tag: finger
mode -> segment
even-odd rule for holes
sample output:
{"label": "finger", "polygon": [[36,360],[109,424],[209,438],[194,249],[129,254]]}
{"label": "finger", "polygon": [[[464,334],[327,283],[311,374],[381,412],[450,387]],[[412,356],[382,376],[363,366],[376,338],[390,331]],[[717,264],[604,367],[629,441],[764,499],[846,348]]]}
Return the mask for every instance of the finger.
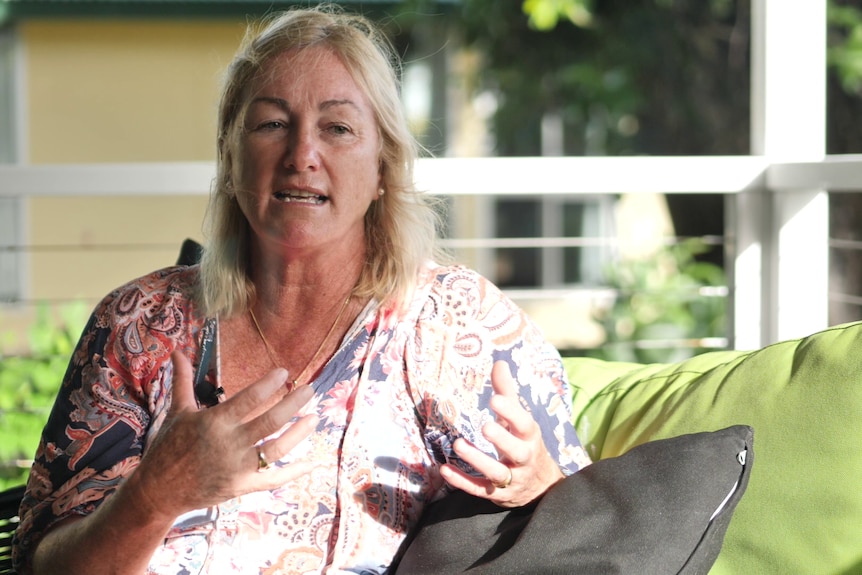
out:
{"label": "finger", "polygon": [[497,416],[497,422],[515,436],[523,439],[532,438],[534,434],[538,432],[538,426],[533,418],[531,413],[524,408],[519,399],[508,396],[496,395],[491,397],[490,404],[491,408]]}
{"label": "finger", "polygon": [[189,360],[181,351],[175,350],[171,355],[173,374],[171,394],[171,403],[170,412],[175,413],[183,411],[197,411],[197,404],[194,393],[193,380],[193,369]]}
{"label": "finger", "polygon": [[294,416],[314,395],[313,389],[306,384],[293,390],[272,407],[249,422],[247,429],[254,442],[268,436],[284,427]]}
{"label": "finger", "polygon": [[266,461],[270,463],[279,460],[294,449],[298,444],[312,433],[316,428],[320,418],[312,414],[303,417],[290,426],[280,435],[264,442],[257,447],[254,454],[256,459],[258,450]]}
{"label": "finger", "polygon": [[[500,360],[495,362],[492,367],[491,378],[493,392],[492,401],[494,397],[504,397],[517,400],[518,394],[518,387],[517,383],[511,374],[508,362]],[[501,419],[498,412],[498,420],[501,424],[506,425],[505,420]]]}
{"label": "finger", "polygon": [[225,412],[238,419],[243,419],[277,392],[282,389],[287,379],[288,371],[282,368],[278,368],[269,372],[259,380],[248,386],[226,401],[212,408]]}
{"label": "finger", "polygon": [[441,477],[452,487],[463,491],[471,495],[486,498],[492,493],[494,489],[490,482],[485,478],[476,477],[468,474],[452,464],[447,463],[441,466],[440,471]]}
{"label": "finger", "polygon": [[512,375],[508,363],[499,359],[494,364],[492,368],[491,378],[492,386],[495,394],[516,398],[518,395],[518,386],[517,382]]}
{"label": "finger", "polygon": [[483,426],[482,431],[483,435],[493,444],[497,451],[500,460],[509,463],[514,464],[519,466],[524,465],[530,460],[532,452],[532,442],[522,438],[512,433],[511,427],[506,427],[496,422],[490,421]]}
{"label": "finger", "polygon": [[284,466],[274,467],[267,469],[260,473],[256,472],[251,475],[252,479],[253,491],[271,490],[281,487],[290,482],[304,475],[311,473],[315,466],[314,462],[302,460]]}
{"label": "finger", "polygon": [[483,452],[463,438],[459,438],[454,442],[453,447],[457,455],[466,463],[483,476],[482,478],[476,479],[468,475],[475,482],[487,487],[488,482],[500,484],[506,481],[509,476],[509,469],[506,464]]}

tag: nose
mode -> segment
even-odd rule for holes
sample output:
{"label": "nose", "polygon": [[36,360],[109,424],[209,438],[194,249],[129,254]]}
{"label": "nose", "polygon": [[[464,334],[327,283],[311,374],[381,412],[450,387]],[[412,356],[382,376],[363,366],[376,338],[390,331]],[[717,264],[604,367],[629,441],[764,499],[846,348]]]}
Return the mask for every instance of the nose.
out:
{"label": "nose", "polygon": [[286,167],[298,172],[318,170],[320,164],[319,149],[316,130],[307,128],[300,127],[292,131],[288,140],[288,146],[285,155],[284,162]]}

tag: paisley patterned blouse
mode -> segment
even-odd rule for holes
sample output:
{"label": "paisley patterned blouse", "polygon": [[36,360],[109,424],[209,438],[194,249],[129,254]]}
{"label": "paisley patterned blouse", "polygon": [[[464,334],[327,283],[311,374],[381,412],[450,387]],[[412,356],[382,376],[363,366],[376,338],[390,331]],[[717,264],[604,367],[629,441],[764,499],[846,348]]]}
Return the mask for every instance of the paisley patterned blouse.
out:
{"label": "paisley patterned blouse", "polygon": [[[281,461],[300,458],[317,462],[314,472],[276,490],[254,493],[180,517],[152,557],[148,574],[384,573],[425,505],[447,490],[437,470],[444,461],[459,463],[451,445],[460,435],[493,455],[494,448],[480,433],[483,423],[494,416],[488,406],[492,391],[490,375],[493,362],[505,359],[520,386],[521,400],[540,424],[546,446],[567,475],[590,463],[570,422],[567,384],[559,356],[525,314],[484,278],[462,267],[429,267],[420,274],[417,290],[402,311],[369,303],[313,385],[317,393],[302,412],[318,412],[319,428]],[[77,346],[42,438],[31,473],[13,551],[19,569],[46,529],[67,516],[89,514],[132,473],[166,413],[173,375],[169,355],[177,347],[198,365],[205,322],[195,302],[198,267],[170,267],[134,281],[111,293],[97,306]],[[218,349],[210,376],[218,382]]]}

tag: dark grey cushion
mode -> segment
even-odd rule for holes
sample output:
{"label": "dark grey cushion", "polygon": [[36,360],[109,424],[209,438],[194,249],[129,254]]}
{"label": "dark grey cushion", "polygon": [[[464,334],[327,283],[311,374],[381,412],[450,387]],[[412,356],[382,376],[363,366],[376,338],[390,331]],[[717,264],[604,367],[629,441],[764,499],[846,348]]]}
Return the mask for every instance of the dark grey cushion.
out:
{"label": "dark grey cushion", "polygon": [[534,573],[561,574],[685,574],[706,573],[717,557],[733,512],[745,490],[753,461],[753,430],[746,426],[734,426],[719,431],[698,433],[643,444],[616,458],[598,461],[557,484],[537,503],[519,509],[505,509],[458,491],[429,506],[394,572],[409,575],[464,573],[495,575]]}

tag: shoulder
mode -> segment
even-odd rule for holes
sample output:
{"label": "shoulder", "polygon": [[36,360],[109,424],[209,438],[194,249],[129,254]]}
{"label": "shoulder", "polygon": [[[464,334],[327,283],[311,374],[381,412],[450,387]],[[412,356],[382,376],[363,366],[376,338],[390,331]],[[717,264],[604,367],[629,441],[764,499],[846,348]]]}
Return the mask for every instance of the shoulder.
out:
{"label": "shoulder", "polygon": [[414,301],[414,309],[420,310],[418,318],[420,324],[435,323],[441,322],[449,327],[464,330],[482,329],[498,333],[518,333],[529,327],[529,321],[522,309],[503,293],[501,289],[481,274],[469,268],[459,265],[429,265],[424,269],[419,283],[420,288]]}
{"label": "shoulder", "polygon": [[113,373],[121,374],[124,381],[144,386],[154,381],[160,381],[172,351],[181,347],[194,364],[198,347],[198,336],[206,320],[197,304],[198,266],[174,266],[158,270],[130,281],[110,292],[95,308],[87,331],[83,337],[79,363],[87,363],[99,357],[102,364]]}
{"label": "shoulder", "polygon": [[[183,326],[188,327],[189,320],[198,316],[198,304],[199,266],[173,266],[160,269],[132,280],[114,289],[98,303],[92,315],[97,327],[114,328],[143,322],[148,328],[168,334]],[[201,321],[205,318],[197,318]]]}
{"label": "shoulder", "polygon": [[127,310],[143,303],[149,307],[169,299],[173,303],[183,303],[194,306],[199,284],[199,266],[193,266],[173,266],[160,269],[143,276],[134,279],[114,289],[102,299],[100,307],[110,306],[117,307]]}
{"label": "shoulder", "polygon": [[110,295],[118,295],[134,291],[161,292],[171,292],[175,294],[185,293],[192,297],[192,292],[197,289],[199,281],[199,265],[186,266],[178,265],[159,269],[125,283],[112,291]]}
{"label": "shoulder", "polygon": [[507,309],[509,313],[520,313],[520,309],[491,281],[476,271],[461,265],[448,265],[444,266],[432,265],[427,267],[423,274],[423,279],[420,283],[424,285],[423,294],[425,300],[433,300],[439,306],[450,308],[455,307],[466,313],[484,315],[494,308],[501,307]]}
{"label": "shoulder", "polygon": [[483,298],[490,296],[497,297],[502,295],[501,290],[488,279],[476,271],[461,265],[442,265],[430,264],[423,269],[420,275],[420,285],[424,287],[423,291],[433,293],[474,292]]}

